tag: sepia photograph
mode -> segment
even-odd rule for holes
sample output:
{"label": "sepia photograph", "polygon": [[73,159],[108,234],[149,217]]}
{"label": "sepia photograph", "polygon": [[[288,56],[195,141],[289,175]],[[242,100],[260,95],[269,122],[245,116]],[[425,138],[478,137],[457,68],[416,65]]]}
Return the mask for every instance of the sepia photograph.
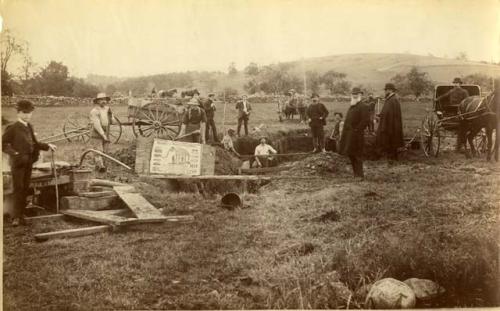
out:
{"label": "sepia photograph", "polygon": [[500,0],[1,0],[0,5],[2,196],[2,310],[92,310],[383,309],[500,308],[500,176],[498,132],[500,127]]}

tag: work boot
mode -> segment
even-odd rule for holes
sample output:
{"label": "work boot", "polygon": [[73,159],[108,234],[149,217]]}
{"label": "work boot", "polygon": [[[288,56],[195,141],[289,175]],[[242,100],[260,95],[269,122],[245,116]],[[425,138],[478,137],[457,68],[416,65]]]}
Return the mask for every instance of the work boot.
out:
{"label": "work boot", "polygon": [[321,152],[324,153],[326,153],[326,149],[324,147]]}
{"label": "work boot", "polygon": [[317,153],[318,151],[315,147],[312,152],[313,153]]}

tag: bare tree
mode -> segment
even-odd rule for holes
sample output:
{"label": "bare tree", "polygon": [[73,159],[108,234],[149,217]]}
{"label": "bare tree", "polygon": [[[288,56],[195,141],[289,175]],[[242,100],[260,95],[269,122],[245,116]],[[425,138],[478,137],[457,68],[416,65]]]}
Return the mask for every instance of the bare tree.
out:
{"label": "bare tree", "polygon": [[22,55],[23,59],[22,60],[22,64],[20,68],[21,74],[21,78],[23,81],[27,81],[31,78],[31,74],[36,65],[31,56],[29,53],[29,47],[28,43],[25,43],[25,46],[23,50]]}
{"label": "bare tree", "polygon": [[9,29],[5,29],[1,35],[0,41],[1,51],[0,50],[1,69],[2,73],[6,72],[8,63],[11,59],[11,57],[17,54],[21,54],[23,51],[23,45],[18,39],[17,40]]}

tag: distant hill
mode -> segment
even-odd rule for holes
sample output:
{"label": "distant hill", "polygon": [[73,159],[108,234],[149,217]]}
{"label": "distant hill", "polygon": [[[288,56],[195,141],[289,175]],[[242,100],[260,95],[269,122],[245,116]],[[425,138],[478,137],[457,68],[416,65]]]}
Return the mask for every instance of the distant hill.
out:
{"label": "distant hill", "polygon": [[[366,87],[380,90],[395,74],[405,74],[415,65],[422,71],[427,72],[432,80],[437,83],[450,83],[454,77],[459,77],[477,73],[500,78],[500,65],[479,62],[467,61],[438,57],[407,54],[381,53],[372,54],[353,54],[335,55],[323,57],[309,58],[300,61],[286,62],[291,65],[291,71],[301,77],[304,71],[316,71],[320,74],[333,70],[347,74],[347,79],[355,85],[361,84]],[[243,93],[243,86],[249,79],[240,67],[238,74],[232,76],[219,72],[204,72],[200,73],[192,72],[192,82],[185,87],[196,87],[205,95],[209,90],[201,76],[205,77],[209,75],[217,81],[215,90],[220,91],[228,86]],[[141,84],[149,87],[138,86],[140,89],[149,90],[152,83],[159,89],[168,88],[167,78],[162,75],[155,75],[132,78],[122,78],[94,75],[88,75],[87,81],[102,88],[109,84],[121,85],[128,88]]]}

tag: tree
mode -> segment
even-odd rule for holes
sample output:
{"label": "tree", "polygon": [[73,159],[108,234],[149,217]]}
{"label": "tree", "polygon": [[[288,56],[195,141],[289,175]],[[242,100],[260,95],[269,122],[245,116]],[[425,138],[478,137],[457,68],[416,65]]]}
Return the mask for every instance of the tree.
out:
{"label": "tree", "polygon": [[252,79],[245,83],[243,87],[246,93],[247,92],[249,94],[253,94],[257,93],[260,89],[259,83],[254,79]]}
{"label": "tree", "polygon": [[406,76],[408,83],[408,87],[411,91],[414,96],[418,99],[421,95],[425,94],[433,89],[433,84],[426,72],[420,72],[417,67],[413,67],[410,71]]}
{"label": "tree", "polygon": [[205,82],[207,89],[211,92],[213,92],[217,86],[218,82],[217,79],[213,78],[206,80]]}
{"label": "tree", "polygon": [[257,76],[259,73],[259,68],[257,64],[253,62],[251,62],[244,70],[246,75],[251,76]]}
{"label": "tree", "polygon": [[231,87],[225,87],[224,90],[225,96],[228,97],[232,96],[236,96],[238,95],[238,91],[235,89]]}
{"label": "tree", "polygon": [[32,72],[34,69],[36,65],[33,60],[29,52],[29,45],[26,43],[22,53],[22,63],[20,68],[21,74],[21,81],[25,81],[29,80],[32,76]]}
{"label": "tree", "polygon": [[[99,89],[95,86],[87,83],[82,79],[77,78],[73,78],[71,79],[72,87],[72,91],[71,95],[75,97],[80,97],[85,98],[94,97],[99,91]],[[108,96],[112,95],[113,94],[108,94]]]}
{"label": "tree", "polygon": [[493,78],[490,76],[480,73],[473,73],[475,74],[470,74],[462,78],[463,82],[467,84],[475,84],[480,86],[483,93],[484,92],[491,92],[493,89]]}
{"label": "tree", "polygon": [[303,89],[303,83],[301,79],[296,76],[291,75],[289,71],[291,64],[285,64],[281,63],[277,65],[270,65],[263,68],[260,73],[259,77],[260,81],[259,86],[260,90],[261,90],[267,94],[281,94],[287,91],[293,87],[297,92],[301,92]]}
{"label": "tree", "polygon": [[307,71],[306,74],[306,80],[307,88],[311,90],[311,92],[316,93],[318,93],[320,89],[321,83],[321,77],[317,71]]}
{"label": "tree", "polygon": [[[325,86],[328,90],[330,90],[331,94],[335,94],[337,88],[339,87],[336,85],[344,81],[346,77],[346,73],[337,72],[333,70],[331,70],[322,75],[321,77],[321,81]],[[344,85],[345,87],[345,83],[341,83]]]}
{"label": "tree", "polygon": [[9,29],[5,29],[1,34],[0,39],[0,44],[1,48],[0,53],[1,71],[6,73],[8,64],[12,57],[17,54],[18,55],[23,52],[23,44],[19,40],[15,38],[11,31]]}
{"label": "tree", "polygon": [[68,79],[68,68],[60,62],[51,61],[46,67],[42,69],[39,75],[42,93],[48,95],[54,95],[58,96],[71,95],[74,81]]}
{"label": "tree", "polygon": [[460,52],[459,52],[456,58],[458,60],[467,61],[468,59],[468,58],[467,54],[463,51],[462,51]]}
{"label": "tree", "polygon": [[228,74],[232,76],[236,75],[238,71],[237,72],[236,66],[234,62],[231,62],[228,68]]}
{"label": "tree", "polygon": [[335,84],[335,85],[333,89],[333,94],[340,94],[345,95],[350,94],[351,88],[352,83],[346,80],[342,80]]}

